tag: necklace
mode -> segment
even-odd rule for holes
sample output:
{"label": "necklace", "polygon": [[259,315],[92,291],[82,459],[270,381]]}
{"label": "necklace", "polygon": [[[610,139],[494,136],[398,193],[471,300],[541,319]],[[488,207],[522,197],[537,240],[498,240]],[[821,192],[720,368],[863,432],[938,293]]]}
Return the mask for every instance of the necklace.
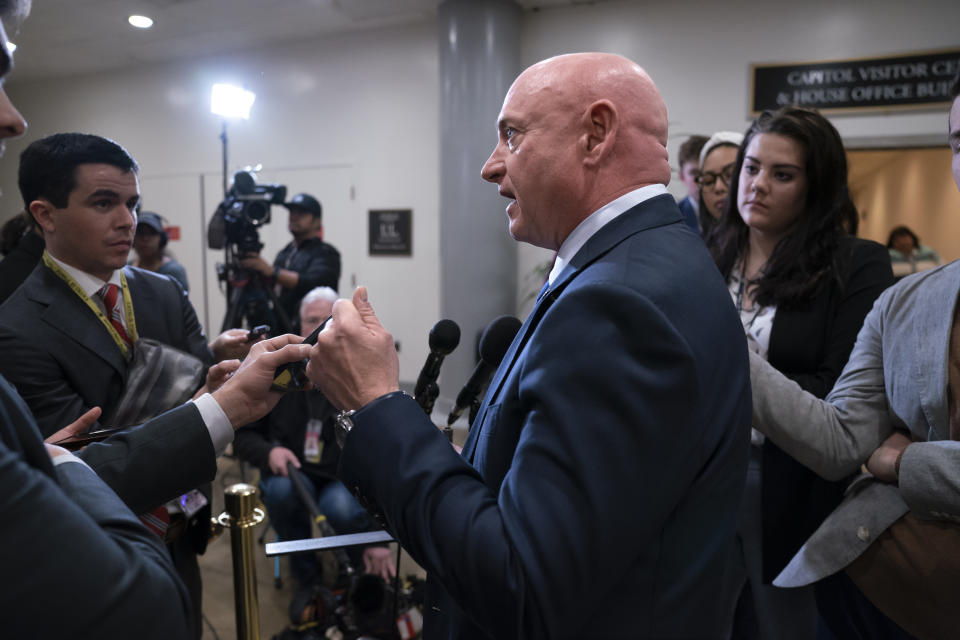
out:
{"label": "necklace", "polygon": [[746,285],[745,266],[745,261],[741,261],[739,279],[735,301],[737,309],[745,328],[748,332],[752,329],[755,322],[760,314],[764,309],[754,301],[751,309],[752,313],[745,322],[744,319],[744,301]]}

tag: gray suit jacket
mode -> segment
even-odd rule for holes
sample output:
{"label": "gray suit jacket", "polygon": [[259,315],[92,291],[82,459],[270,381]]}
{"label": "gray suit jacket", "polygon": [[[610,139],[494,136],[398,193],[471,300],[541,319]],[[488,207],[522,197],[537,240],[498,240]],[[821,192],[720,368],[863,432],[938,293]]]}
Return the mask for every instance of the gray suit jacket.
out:
{"label": "gray suit jacket", "polygon": [[[93,406],[108,407],[119,394],[124,383],[127,363],[98,319],[58,276],[40,263],[23,285],[0,308],[0,372],[15,386],[33,413],[43,438],[69,424]],[[90,445],[80,454],[135,512],[142,513],[215,477],[216,459],[211,439],[196,407],[188,403],[135,428],[129,429],[101,444]],[[212,358],[193,308],[180,286],[169,278],[131,267],[124,267],[133,300],[139,335],[158,340],[193,354],[208,363]],[[176,459],[179,473],[169,473],[171,459]]]}
{"label": "gray suit jacket", "polygon": [[[16,388],[33,412],[42,435],[46,437],[75,420],[93,406],[103,407],[105,414],[121,394],[126,378],[128,364],[99,320],[63,280],[41,262],[18,290],[0,308],[0,350],[5,356],[0,361],[0,371]],[[213,362],[205,336],[192,306],[179,284],[167,277],[129,266],[124,268],[132,299],[139,337],[153,339],[196,356],[208,366]]]}
{"label": "gray suit jacket", "polygon": [[960,286],[960,260],[907,278],[882,294],[867,317],[848,362],[827,399],[819,401],[751,353],[754,425],[799,461],[827,479],[840,479],[855,472],[895,429],[908,429],[915,441],[905,452],[901,461],[899,485],[881,483],[868,474],[861,475],[848,488],[843,502],[824,522],[773,583],[778,586],[800,586],[817,581],[846,567],[895,521],[909,510],[921,518],[960,521],[960,442],[949,440],[948,393],[948,364],[950,335]]}

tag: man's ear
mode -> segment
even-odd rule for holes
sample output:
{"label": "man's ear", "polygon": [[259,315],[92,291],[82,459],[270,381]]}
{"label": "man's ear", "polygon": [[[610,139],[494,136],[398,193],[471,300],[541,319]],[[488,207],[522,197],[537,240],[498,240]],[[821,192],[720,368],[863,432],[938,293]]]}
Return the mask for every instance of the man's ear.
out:
{"label": "man's ear", "polygon": [[585,129],[582,139],[586,165],[595,165],[612,151],[619,122],[618,114],[614,105],[608,100],[600,100],[590,105],[583,117],[583,124]]}
{"label": "man's ear", "polygon": [[55,208],[49,201],[43,198],[40,198],[30,203],[28,209],[35,222],[40,226],[44,233],[49,233],[55,230],[55,225],[52,214]]}

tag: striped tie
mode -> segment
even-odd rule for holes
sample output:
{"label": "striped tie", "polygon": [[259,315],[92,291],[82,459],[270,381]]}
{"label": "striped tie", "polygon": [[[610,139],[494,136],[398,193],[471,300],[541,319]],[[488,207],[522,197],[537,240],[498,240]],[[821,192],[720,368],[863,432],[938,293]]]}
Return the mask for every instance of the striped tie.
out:
{"label": "striped tie", "polygon": [[[131,341],[123,325],[122,320],[121,300],[119,294],[119,285],[108,283],[97,292],[103,300],[109,321],[123,340],[130,346]],[[139,516],[142,522],[162,539],[164,537],[170,521],[169,514],[165,506],[161,506],[148,513]]]}
{"label": "striped tie", "polygon": [[122,322],[123,318],[119,293],[119,285],[108,283],[97,292],[103,300],[107,315],[111,324],[123,340],[130,346],[131,340],[127,334]]}

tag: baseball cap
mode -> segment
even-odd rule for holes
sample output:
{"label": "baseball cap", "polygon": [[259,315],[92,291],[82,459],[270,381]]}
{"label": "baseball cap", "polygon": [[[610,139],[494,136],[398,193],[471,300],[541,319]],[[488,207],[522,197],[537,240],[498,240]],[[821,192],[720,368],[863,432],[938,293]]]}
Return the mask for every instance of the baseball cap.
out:
{"label": "baseball cap", "polygon": [[310,195],[305,193],[301,193],[296,195],[289,201],[282,205],[288,209],[297,208],[305,210],[309,212],[315,217],[319,217],[323,214],[321,205],[317,199]]}
{"label": "baseball cap", "polygon": [[163,222],[161,216],[155,212],[145,211],[138,214],[137,225],[146,225],[158,233],[162,234],[165,233]]}

